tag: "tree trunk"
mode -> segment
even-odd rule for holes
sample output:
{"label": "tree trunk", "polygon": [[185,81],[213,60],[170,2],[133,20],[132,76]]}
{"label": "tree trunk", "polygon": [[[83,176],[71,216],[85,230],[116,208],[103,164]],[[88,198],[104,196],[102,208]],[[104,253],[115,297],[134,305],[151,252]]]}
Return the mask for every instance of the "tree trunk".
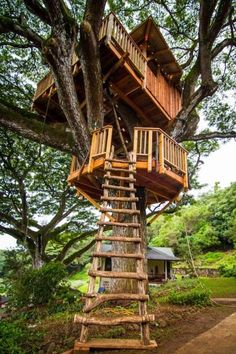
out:
{"label": "tree trunk", "polygon": [[[137,187],[137,197],[140,199],[137,205],[137,209],[140,210],[140,214],[139,221],[141,225],[140,230],[140,236],[142,240],[140,246],[141,252],[143,252],[146,257],[147,238],[146,240],[146,192],[145,187]],[[137,280],[123,279],[112,279],[111,284],[111,293],[137,293]],[[112,258],[112,270],[119,272],[137,272],[137,260],[121,258]],[[135,244],[131,244],[123,242],[113,242],[112,248],[114,252],[121,253],[138,253]],[[118,227],[113,229],[113,236],[128,236],[132,237],[133,229],[126,229]],[[118,220],[122,222],[130,221],[127,216],[118,216]],[[144,263],[144,271],[148,270],[147,269],[147,261],[145,258]]]}

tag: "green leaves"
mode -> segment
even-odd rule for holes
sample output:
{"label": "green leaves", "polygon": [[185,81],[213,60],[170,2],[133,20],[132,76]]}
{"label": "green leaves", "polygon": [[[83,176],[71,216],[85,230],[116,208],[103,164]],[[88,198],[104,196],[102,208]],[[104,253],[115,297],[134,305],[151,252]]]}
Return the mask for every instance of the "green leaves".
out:
{"label": "green leaves", "polygon": [[214,192],[203,196],[192,205],[184,206],[174,214],[164,214],[150,227],[149,232],[152,246],[167,246],[174,247],[177,252],[184,256],[188,257],[188,249],[186,241],[186,237],[188,237],[193,253],[197,253],[212,249],[227,249],[235,247],[236,241],[235,234],[236,220],[236,183],[232,183],[230,187],[221,190],[218,185]]}

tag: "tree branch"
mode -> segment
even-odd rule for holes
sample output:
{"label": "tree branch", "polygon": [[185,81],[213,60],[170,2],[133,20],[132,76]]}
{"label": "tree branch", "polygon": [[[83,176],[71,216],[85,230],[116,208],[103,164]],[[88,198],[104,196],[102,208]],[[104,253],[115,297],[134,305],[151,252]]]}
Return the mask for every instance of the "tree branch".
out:
{"label": "tree branch", "polygon": [[24,137],[36,142],[44,144],[65,152],[76,155],[82,164],[83,159],[81,156],[79,151],[77,150],[71,133],[67,131],[67,124],[61,123],[52,124],[46,121],[44,125],[44,118],[34,113],[26,112],[13,106],[6,103],[0,102],[0,125],[10,130],[15,132]]}
{"label": "tree branch", "polygon": [[35,15],[45,23],[49,25],[51,25],[51,21],[49,16],[46,10],[39,2],[40,1],[34,0],[24,0],[25,5],[28,10],[33,14]]}
{"label": "tree branch", "polygon": [[20,36],[25,38],[34,44],[37,48],[41,50],[43,42],[43,38],[41,37],[24,23],[22,24],[18,21],[17,21],[5,16],[0,16],[0,34],[7,33],[14,33],[20,35]]}
{"label": "tree branch", "polygon": [[94,238],[91,242],[84,247],[78,251],[77,251],[65,259],[64,259],[63,263],[66,265],[70,264],[75,258],[79,257],[85,253],[87,251],[95,244],[96,240]]}
{"label": "tree branch", "polygon": [[199,134],[191,136],[189,136],[180,140],[181,141],[197,141],[213,139],[221,139],[236,138],[236,131],[222,132],[221,132],[215,131],[217,132],[212,132]]}

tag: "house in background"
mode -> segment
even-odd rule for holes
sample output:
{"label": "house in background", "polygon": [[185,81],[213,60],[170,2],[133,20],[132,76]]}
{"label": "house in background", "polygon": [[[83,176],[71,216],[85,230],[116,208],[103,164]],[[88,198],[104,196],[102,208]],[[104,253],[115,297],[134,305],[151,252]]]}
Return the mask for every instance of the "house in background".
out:
{"label": "house in background", "polygon": [[[149,284],[159,284],[167,281],[168,279],[172,279],[173,274],[172,273],[172,262],[180,260],[174,254],[171,248],[167,247],[154,247],[148,246],[146,255],[148,262],[147,261],[148,271],[148,276]],[[112,263],[111,258],[102,258],[100,265],[100,270],[112,271]],[[110,278],[101,278],[100,284],[100,288],[104,288],[109,291],[110,285]],[[112,244],[102,244],[102,252],[112,252]]]}

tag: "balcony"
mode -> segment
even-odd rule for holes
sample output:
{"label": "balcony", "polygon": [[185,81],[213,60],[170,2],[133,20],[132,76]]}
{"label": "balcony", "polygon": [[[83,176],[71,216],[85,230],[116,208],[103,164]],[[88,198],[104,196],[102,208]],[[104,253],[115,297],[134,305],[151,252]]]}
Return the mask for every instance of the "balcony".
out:
{"label": "balcony", "polygon": [[[145,186],[148,192],[147,200],[148,204],[151,204],[163,201],[169,201],[175,198],[179,194],[181,190],[188,188],[187,169],[187,151],[159,128],[150,128],[136,127],[134,130],[134,141],[132,151],[133,158],[136,163],[136,186]],[[104,172],[105,159],[109,157],[113,149],[115,153],[119,151],[116,146],[112,145],[113,139],[113,126],[106,126],[101,129],[94,131],[92,138],[89,160],[84,166],[80,166],[76,157],[73,157],[68,182],[76,187],[79,193],[87,195],[95,200],[99,200],[102,193],[101,183]],[[123,163],[117,163],[112,167],[125,168],[125,162]]]}

